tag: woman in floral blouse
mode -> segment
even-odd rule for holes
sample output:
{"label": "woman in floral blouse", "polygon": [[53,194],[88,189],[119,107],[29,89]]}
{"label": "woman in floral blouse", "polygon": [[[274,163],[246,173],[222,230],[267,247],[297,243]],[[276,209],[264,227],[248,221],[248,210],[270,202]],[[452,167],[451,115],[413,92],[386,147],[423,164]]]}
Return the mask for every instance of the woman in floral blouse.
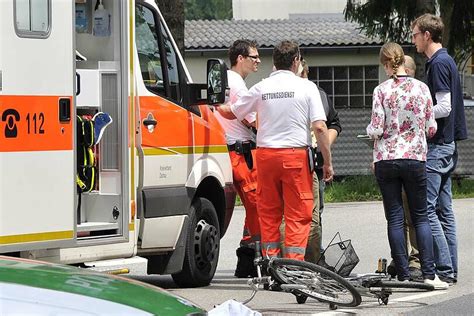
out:
{"label": "woman in floral blouse", "polygon": [[382,195],[388,227],[388,237],[392,256],[395,262],[399,281],[408,280],[410,276],[409,272],[404,229],[404,216],[402,200],[402,186],[406,191],[412,219],[415,226],[421,261],[421,267],[425,283],[433,284],[437,288],[447,288],[447,284],[439,280],[435,273],[431,232],[427,214],[426,185],[426,159],[427,147],[426,136],[431,137],[435,134],[437,126],[434,117],[432,101],[428,87],[422,82],[407,76],[404,66],[404,54],[402,49],[397,43],[387,43],[380,50],[380,61],[384,68],[386,73],[390,78],[374,89],[371,121],[367,128],[367,133],[374,141],[374,148],[373,155],[375,166],[375,173]]}

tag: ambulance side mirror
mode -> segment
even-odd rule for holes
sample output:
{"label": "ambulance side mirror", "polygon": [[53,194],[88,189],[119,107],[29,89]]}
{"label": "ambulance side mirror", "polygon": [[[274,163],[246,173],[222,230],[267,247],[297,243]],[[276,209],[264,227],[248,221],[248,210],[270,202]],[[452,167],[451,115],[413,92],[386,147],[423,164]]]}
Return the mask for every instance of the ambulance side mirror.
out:
{"label": "ambulance side mirror", "polygon": [[209,59],[207,62],[207,103],[210,105],[221,104],[225,102],[227,85],[227,67],[224,62],[220,59]]}

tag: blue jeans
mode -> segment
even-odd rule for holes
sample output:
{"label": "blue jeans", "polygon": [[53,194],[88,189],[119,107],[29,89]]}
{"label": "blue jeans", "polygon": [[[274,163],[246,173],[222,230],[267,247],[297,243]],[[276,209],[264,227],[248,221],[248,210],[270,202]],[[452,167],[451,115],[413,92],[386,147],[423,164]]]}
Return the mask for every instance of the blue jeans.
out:
{"label": "blue jeans", "polygon": [[406,159],[380,161],[375,163],[375,173],[382,195],[388,229],[388,237],[391,250],[391,254],[396,266],[398,279],[403,280],[409,279],[410,275],[408,265],[408,257],[404,229],[404,214],[402,196],[402,185],[406,192],[412,221],[415,228],[421,263],[421,268],[424,278],[433,278],[435,273],[434,257],[433,250],[433,240],[431,236],[431,229],[427,214],[426,185],[426,166],[424,161]]}
{"label": "blue jeans", "polygon": [[434,252],[436,265],[438,274],[444,276],[457,278],[457,250],[456,227],[455,218],[452,207],[451,174],[455,169],[457,161],[457,153],[455,143],[454,142],[447,144],[428,144],[427,163],[427,191],[428,215],[433,236]]}

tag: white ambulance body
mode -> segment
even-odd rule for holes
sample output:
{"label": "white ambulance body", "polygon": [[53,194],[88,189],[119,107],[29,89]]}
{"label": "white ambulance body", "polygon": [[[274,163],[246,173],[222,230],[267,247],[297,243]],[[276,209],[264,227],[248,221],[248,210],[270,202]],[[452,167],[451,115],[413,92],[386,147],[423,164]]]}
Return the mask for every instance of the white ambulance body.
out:
{"label": "white ambulance body", "polygon": [[[0,3],[0,253],[55,262],[74,264],[108,259],[141,257],[148,258],[148,273],[171,274],[180,286],[197,286],[209,284],[217,266],[220,239],[224,234],[231,218],[235,196],[233,192],[231,168],[223,131],[210,110],[200,97],[200,85],[193,84],[179,51],[154,1],[103,0],[103,5],[110,18],[94,21],[96,0],[11,0]],[[107,113],[114,121],[104,129],[100,142],[93,147],[96,164],[95,184],[90,192],[78,193],[76,175],[81,166],[76,162],[79,145],[76,117],[90,118],[99,112]]]}

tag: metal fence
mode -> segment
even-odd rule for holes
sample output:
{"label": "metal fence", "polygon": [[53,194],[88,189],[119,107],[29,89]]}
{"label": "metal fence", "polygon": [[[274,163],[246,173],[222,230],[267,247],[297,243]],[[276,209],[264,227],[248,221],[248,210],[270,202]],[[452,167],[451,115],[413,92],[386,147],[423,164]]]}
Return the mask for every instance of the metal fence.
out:
{"label": "metal fence", "polygon": [[[338,109],[339,115],[343,130],[333,147],[333,163],[336,176],[359,175],[366,175],[371,173],[370,167],[372,160],[372,149],[365,143],[357,139],[357,135],[366,133],[366,127],[370,121],[371,109]],[[474,175],[474,143],[472,140],[474,137],[474,107],[465,107],[465,111],[469,135],[470,139],[458,142],[459,159],[455,174],[460,175]]]}

